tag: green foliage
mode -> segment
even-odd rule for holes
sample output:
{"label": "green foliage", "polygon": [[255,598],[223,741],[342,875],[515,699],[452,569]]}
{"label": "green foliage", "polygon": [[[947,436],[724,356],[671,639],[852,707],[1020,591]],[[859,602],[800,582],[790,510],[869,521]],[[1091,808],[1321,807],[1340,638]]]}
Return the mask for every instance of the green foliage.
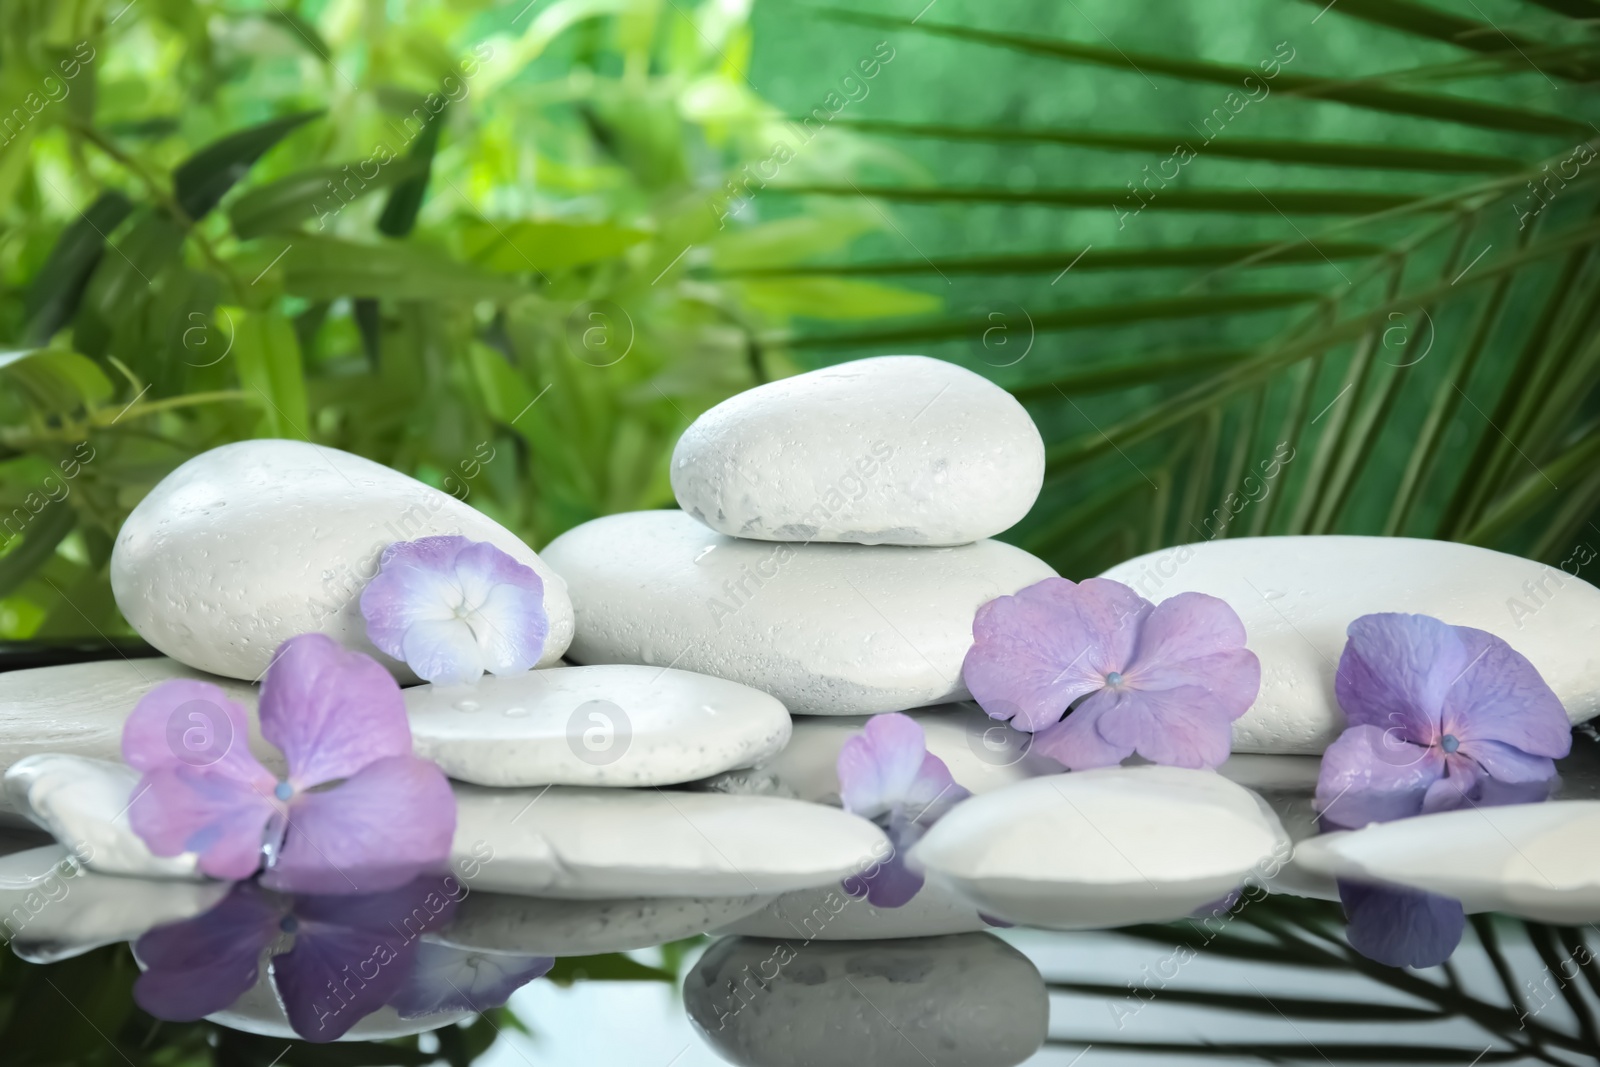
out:
{"label": "green foliage", "polygon": [[[794,268],[741,265],[722,274],[768,282],[891,279],[946,296],[949,312],[831,328],[812,322],[772,334],[772,343],[826,363],[906,347],[957,360],[1015,390],[1045,431],[1050,464],[1042,499],[1011,538],[1076,578],[1162,546],[1244,534],[1355,533],[1463,539],[1581,570],[1600,537],[1600,370],[1597,80],[1600,54],[1592,3],[1501,1],[1491,5],[1255,2],[1225,14],[1207,2],[1161,6],[1099,3],[1006,10],[954,0],[918,14],[829,9],[829,56],[848,55],[885,40],[899,55],[864,100],[834,121],[903,157],[844,182],[780,181],[802,203],[872,197],[894,213],[895,231]],[[910,84],[909,70],[961,70],[960,86]],[[799,63],[825,53],[801,38]]]}
{"label": "green foliage", "polygon": [[[706,406],[792,366],[757,339],[797,315],[849,318],[938,307],[928,296],[871,282],[822,279],[777,289],[758,279],[706,279],[700,267],[780,226],[767,251],[837,252],[865,229],[862,206],[758,225],[729,219],[727,182],[768,150],[782,116],[745,86],[751,34],[737,5],[571,0],[524,8],[423,2],[361,16],[341,3],[237,4],[184,0],[128,7],[124,0],[17,0],[0,13],[0,325],[12,348],[0,368],[0,637],[125,634],[105,578],[111,540],[125,515],[164,473],[204,449],[252,435],[305,439],[367,455],[463,497],[536,544],[604,512],[671,504],[665,462],[675,435]],[[795,172],[835,182],[849,173],[819,155]]]}

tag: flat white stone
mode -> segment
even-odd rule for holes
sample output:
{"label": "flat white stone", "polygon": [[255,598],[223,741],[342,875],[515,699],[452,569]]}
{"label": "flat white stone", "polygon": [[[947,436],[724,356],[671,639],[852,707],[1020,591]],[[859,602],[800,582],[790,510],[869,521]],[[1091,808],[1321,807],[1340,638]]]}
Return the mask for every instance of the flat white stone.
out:
{"label": "flat white stone", "polygon": [[[907,711],[923,728],[927,751],[943,760],[956,782],[974,794],[988,792],[1034,776],[1061,773],[1061,765],[1031,750],[1031,736],[988,717],[975,703],[965,702]],[[818,803],[840,805],[837,759],[844,743],[861,732],[869,717],[863,716],[805,717],[794,723],[793,736],[783,750],[750,768],[717,775],[704,782],[702,787],[717,792],[791,797]]]}
{"label": "flat white stone", "polygon": [[107,944],[135,940],[151,928],[188,919],[209,910],[230,891],[230,882],[178,882],[119,877],[90,871],[61,845],[50,845],[0,857],[0,932],[19,956],[39,964],[67,959]]}
{"label": "flat white stone", "polygon": [[162,879],[200,879],[197,854],[186,853],[173,857],[156,857],[129,825],[128,809],[142,775],[124,763],[60,754],[39,754],[13,764],[4,774],[4,790],[9,803],[51,834],[91,869],[103,874]]}
{"label": "flat white stone", "polygon": [[730,938],[711,945],[684,980],[684,1004],[691,1020],[721,1058],[746,1067],[812,1067],[819,1064],[860,1064],[875,1067],[926,1067],[930,1064],[957,1064],[966,1067],[1011,1067],[1031,1057],[1045,1043],[1050,1002],[1043,979],[1028,957],[989,933],[972,933],[947,937],[881,942],[815,942]]}
{"label": "flat white stone", "polygon": [[884,356],[850,362],[765,384],[732,397],[701,415],[680,437],[671,462],[671,483],[681,508],[723,534],[772,541],[812,541],[910,545],[956,545],[996,535],[1025,517],[1041,490],[1045,463],[1043,440],[1024,407],[1003,389],[956,364],[920,356]]}
{"label": "flat white stone", "polygon": [[1549,923],[1576,925],[1600,921],[1600,854],[1594,846],[1600,839],[1600,801],[1578,800],[1475,808],[1408,818],[1308,839],[1296,847],[1295,864],[1332,876],[1399,884],[1458,899],[1469,912],[1498,911]]}
{"label": "flat white stone", "polygon": [[737,681],[772,693],[794,714],[870,714],[962,699],[968,696],[959,671],[972,639],[972,617],[984,602],[1055,575],[1049,566],[1022,550],[994,540],[947,548],[775,543],[737,539],[713,532],[682,511],[643,511],[599,518],[565,533],[546,548],[544,557],[567,581],[579,622],[568,657],[582,663],[641,663],[676,667]]}
{"label": "flat white stone", "polygon": [[[156,686],[173,679],[193,679],[213,683],[247,711],[251,724],[250,750],[271,770],[282,775],[284,766],[280,753],[261,739],[256,717],[257,689],[245,682],[203,674],[170,658],[156,657],[61,665],[0,673],[0,771],[24,758],[43,753],[58,753],[119,762],[124,721],[141,698]],[[0,814],[14,823],[20,815],[0,793]]]}
{"label": "flat white stone", "polygon": [[924,868],[929,881],[941,883],[971,900],[983,913],[1015,923],[1061,929],[1106,927],[1181,918],[1248,881],[1265,881],[1289,858],[1289,839],[1270,808],[1254,794],[1213,772],[1160,766],[1103,769],[1037,778],[962,802],[940,819],[911,851],[910,860]]}
{"label": "flat white stone", "polygon": [[1261,691],[1254,706],[1233,725],[1233,749],[1242,752],[1319,754],[1345,727],[1332,686],[1350,622],[1367,613],[1398,612],[1431,615],[1451,624],[1479,628],[1500,637],[1531,662],[1562,701],[1572,722],[1582,722],[1600,712],[1600,589],[1557,568],[1475,546],[1422,539],[1346,536],[1227,538],[1167,549],[1122,563],[1104,573],[1156,603],[1186,590],[1222,597],[1238,612],[1262,667]]}
{"label": "flat white stone", "polygon": [[591,789],[555,786],[538,789],[493,789],[456,784],[457,824],[450,865],[476,890],[565,898],[688,897],[762,895],[825,884],[866,869],[891,849],[886,837],[871,822],[829,807],[772,797],[738,797],[665,790]]}
{"label": "flat white stone", "polygon": [[733,921],[715,932],[721,933],[803,941],[843,941],[917,938],[989,930],[991,925],[981,919],[972,903],[944,886],[930,883],[923,887],[907,904],[896,908],[876,908],[863,898],[848,896],[838,884],[787,893],[752,914]]}
{"label": "flat white stone", "polygon": [[765,693],[734,682],[682,670],[632,665],[551,668],[507,676],[486,675],[471,686],[408,688],[404,694],[417,755],[436,761],[451,778],[488,786],[575,785],[647,786],[683,783],[756,762],[780,750],[790,737],[790,718],[781,703]]}
{"label": "flat white stone", "polygon": [[550,629],[540,665],[557,663],[572,636],[572,612],[563,583],[521,539],[460,500],[365,458],[305,442],[263,439],[226,444],[188,460],[156,485],[127,518],[115,542],[110,571],[114,596],[126,620],[153,646],[188,665],[216,674],[255,681],[264,671],[279,644],[298,633],[321,632],[384,663],[402,683],[418,680],[407,667],[378,652],[367,639],[359,594],[376,571],[379,553],[392,543],[448,533],[490,543],[536,571],[542,580]]}
{"label": "flat white stone", "polygon": [[570,900],[484,892],[469,890],[445,930],[424,935],[424,939],[467,950],[551,957],[594,955],[643,949],[705,933],[761,908],[770,899],[766,896]]}

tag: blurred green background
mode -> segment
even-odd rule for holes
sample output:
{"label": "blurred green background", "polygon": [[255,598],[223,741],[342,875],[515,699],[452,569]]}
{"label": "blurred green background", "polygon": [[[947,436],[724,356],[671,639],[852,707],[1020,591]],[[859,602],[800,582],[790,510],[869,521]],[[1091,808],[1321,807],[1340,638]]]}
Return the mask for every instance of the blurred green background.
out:
{"label": "blurred green background", "polygon": [[119,523],[155,481],[197,451],[252,435],[305,438],[372,457],[459,495],[538,545],[600,513],[672,504],[665,464],[676,435],[702,410],[736,391],[813,366],[875,354],[916,351],[959,362],[1016,391],[1049,444],[1047,485],[1031,516],[1007,536],[1077,578],[1159,546],[1240,534],[1341,532],[1460,538],[1583,571],[1600,542],[1598,263],[1595,0],[1222,0],[1019,2],[881,0],[848,10],[745,0],[390,0],[10,0],[0,7],[0,511],[0,639],[125,635],[105,573]]}

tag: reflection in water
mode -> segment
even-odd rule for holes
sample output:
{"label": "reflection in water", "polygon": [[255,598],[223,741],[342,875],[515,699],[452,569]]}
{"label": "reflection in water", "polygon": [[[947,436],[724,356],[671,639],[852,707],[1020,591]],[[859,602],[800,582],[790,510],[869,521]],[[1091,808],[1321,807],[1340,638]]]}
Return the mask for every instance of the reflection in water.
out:
{"label": "reflection in water", "polygon": [[359,895],[285,895],[242,881],[215,907],[196,917],[148,931],[133,948],[144,971],[134,985],[134,1001],[157,1018],[179,1021],[194,1020],[226,1010],[259,983],[264,956],[273,989],[291,1028],[306,1041],[337,1040],[362,1018],[389,1005],[403,1018],[439,1013],[478,1011],[503,1004],[512,991],[549,970],[552,959],[481,953],[424,943],[423,937],[448,924],[466,888],[451,876],[428,875],[391,891]]}
{"label": "reflection in water", "polygon": [[684,1005],[696,1027],[721,1057],[742,1067],[792,1067],[823,1063],[870,1064],[880,1067],[1009,1067],[1027,1060],[1045,1041],[1049,1013],[1048,996],[1036,966],[1024,955],[992,934],[972,933],[930,938],[825,943],[732,937],[714,943],[684,980]]}

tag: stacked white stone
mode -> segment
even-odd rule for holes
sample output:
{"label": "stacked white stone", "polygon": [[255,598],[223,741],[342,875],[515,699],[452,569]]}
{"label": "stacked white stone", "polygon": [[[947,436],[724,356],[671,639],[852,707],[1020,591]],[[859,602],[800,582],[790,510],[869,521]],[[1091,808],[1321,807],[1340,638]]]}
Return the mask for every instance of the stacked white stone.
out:
{"label": "stacked white stone", "polygon": [[917,356],[884,356],[815,371],[750,389],[709,410],[684,432],[671,461],[671,479],[681,510],[636,512],[594,520],[555,539],[543,556],[569,585],[578,624],[568,657],[582,663],[646,663],[712,674],[766,691],[799,715],[868,715],[965,699],[960,671],[978,606],[1056,573],[1023,550],[990,539],[1026,515],[1043,485],[1044,446],[1036,426],[1015,398],[980,376],[948,362]]}

